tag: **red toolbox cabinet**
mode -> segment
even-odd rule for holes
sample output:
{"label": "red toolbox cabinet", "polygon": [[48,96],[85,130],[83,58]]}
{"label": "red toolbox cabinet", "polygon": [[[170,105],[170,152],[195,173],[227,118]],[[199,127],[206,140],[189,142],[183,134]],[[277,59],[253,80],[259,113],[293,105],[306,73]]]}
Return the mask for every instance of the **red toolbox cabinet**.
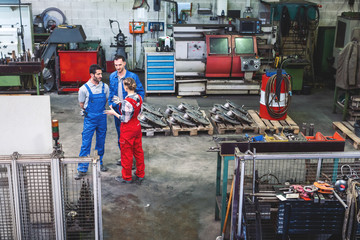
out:
{"label": "red toolbox cabinet", "polygon": [[97,64],[98,55],[98,51],[63,51],[59,50],[58,53],[59,57],[60,73],[60,79],[58,89],[59,92],[77,92],[80,86],[87,82],[90,78],[89,69],[90,65]]}

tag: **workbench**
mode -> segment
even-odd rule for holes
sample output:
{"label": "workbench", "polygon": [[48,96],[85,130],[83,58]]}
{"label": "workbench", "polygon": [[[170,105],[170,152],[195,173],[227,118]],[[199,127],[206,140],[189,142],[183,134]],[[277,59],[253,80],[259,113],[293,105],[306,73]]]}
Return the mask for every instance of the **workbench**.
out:
{"label": "workbench", "polygon": [[[41,86],[43,86],[42,79],[42,70],[43,68],[41,62],[9,62],[8,64],[4,65],[0,65],[0,76],[9,76],[10,81],[5,85],[8,86],[19,86],[20,81],[13,77],[16,76],[32,76],[32,78],[35,83],[36,87],[36,91],[34,91],[30,89],[21,90],[17,91],[16,90],[8,91],[0,91],[0,93],[9,94],[24,93],[28,93],[32,94],[36,93],[39,96],[42,91]],[[12,83],[15,85],[11,85]],[[41,81],[41,85],[40,84]]]}

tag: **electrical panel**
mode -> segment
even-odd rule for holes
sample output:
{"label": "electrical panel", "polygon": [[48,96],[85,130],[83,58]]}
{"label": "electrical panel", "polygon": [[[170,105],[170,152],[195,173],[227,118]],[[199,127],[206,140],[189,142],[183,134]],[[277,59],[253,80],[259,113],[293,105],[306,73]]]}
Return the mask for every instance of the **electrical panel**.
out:
{"label": "electrical panel", "polygon": [[164,31],[164,22],[149,22],[148,25],[148,31]]}

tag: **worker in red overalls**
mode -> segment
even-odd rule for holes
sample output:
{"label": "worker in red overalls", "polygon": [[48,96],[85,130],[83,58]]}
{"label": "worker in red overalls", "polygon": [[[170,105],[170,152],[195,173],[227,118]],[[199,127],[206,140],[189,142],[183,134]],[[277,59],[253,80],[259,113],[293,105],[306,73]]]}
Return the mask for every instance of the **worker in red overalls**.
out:
{"label": "worker in red overalls", "polygon": [[136,83],[133,78],[127,78],[123,80],[124,89],[128,94],[126,98],[119,103],[119,115],[110,105],[110,110],[106,110],[105,114],[113,115],[119,119],[121,123],[120,130],[121,133],[119,142],[120,142],[121,157],[122,175],[115,178],[119,183],[133,183],[132,174],[132,169],[133,157],[135,157],[136,163],[136,170],[134,178],[140,185],[145,175],[144,153],[142,147],[142,137],[141,126],[138,117],[142,109],[142,99],[139,94],[135,93]]}

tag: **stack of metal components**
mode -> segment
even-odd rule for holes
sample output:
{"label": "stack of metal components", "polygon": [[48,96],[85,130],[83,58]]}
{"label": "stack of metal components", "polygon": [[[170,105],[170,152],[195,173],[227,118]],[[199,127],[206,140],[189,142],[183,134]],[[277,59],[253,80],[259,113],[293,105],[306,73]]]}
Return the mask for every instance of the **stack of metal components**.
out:
{"label": "stack of metal components", "polygon": [[196,107],[186,103],[182,103],[177,107],[173,105],[167,105],[167,109],[166,109],[164,114],[167,119],[168,122],[173,125],[181,125],[191,127],[196,127],[200,125],[209,125],[210,123],[200,110],[199,107]]}
{"label": "stack of metal components", "polygon": [[164,116],[160,109],[156,109],[155,107],[150,105],[146,103],[143,103],[142,106],[143,107],[142,112],[138,117],[139,120],[142,128],[160,128],[168,126],[167,122],[165,121]]}
{"label": "stack of metal components", "polygon": [[212,120],[217,123],[230,123],[236,125],[243,123],[245,123],[250,124],[254,122],[248,114],[247,110],[244,109],[244,106],[239,106],[236,104],[228,100],[225,101],[227,101],[224,105],[218,104],[214,104],[213,108],[210,111]]}

